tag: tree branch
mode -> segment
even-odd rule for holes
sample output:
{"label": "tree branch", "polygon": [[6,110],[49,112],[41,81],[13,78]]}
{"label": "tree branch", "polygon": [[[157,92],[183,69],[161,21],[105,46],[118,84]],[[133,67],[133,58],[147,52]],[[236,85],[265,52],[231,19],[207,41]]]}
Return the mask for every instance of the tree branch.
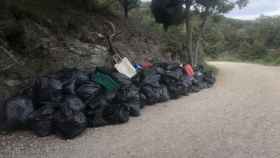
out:
{"label": "tree branch", "polygon": [[1,51],[7,55],[7,56],[13,60],[13,62],[17,64],[18,65],[22,65],[20,66],[25,65],[23,63],[18,61],[11,51],[9,51],[5,48],[1,46],[0,45],[0,50],[3,50]]}
{"label": "tree branch", "polygon": [[12,63],[14,64],[10,64],[6,66],[5,67],[0,69],[0,72],[3,72],[8,70],[16,65],[17,64]]}

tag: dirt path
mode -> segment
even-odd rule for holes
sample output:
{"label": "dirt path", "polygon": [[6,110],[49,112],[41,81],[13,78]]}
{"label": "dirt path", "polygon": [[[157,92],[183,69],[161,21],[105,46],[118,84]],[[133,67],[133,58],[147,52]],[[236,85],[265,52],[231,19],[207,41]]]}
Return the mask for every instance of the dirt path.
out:
{"label": "dirt path", "polygon": [[143,112],[143,116],[139,118],[134,118],[127,124],[87,130],[83,135],[76,139],[69,141],[64,141],[54,137],[42,138],[37,138],[28,133],[17,133],[10,136],[0,136],[0,158],[29,158],[33,157],[66,158],[280,158],[280,67],[270,67],[248,64],[222,62],[212,63],[219,68],[218,82],[215,87],[187,97],[155,106],[146,108]]}

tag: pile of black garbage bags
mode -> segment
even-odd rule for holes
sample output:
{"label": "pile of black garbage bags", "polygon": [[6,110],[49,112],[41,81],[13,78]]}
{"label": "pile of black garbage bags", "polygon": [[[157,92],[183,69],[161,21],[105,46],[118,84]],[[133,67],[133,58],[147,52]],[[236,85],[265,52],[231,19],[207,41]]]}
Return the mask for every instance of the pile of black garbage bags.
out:
{"label": "pile of black garbage bags", "polygon": [[82,71],[75,69],[66,69],[37,79],[31,84],[31,88],[29,88],[19,95],[11,98],[5,102],[5,127],[10,130],[23,129],[30,129],[38,136],[43,137],[55,134],[65,139],[72,139],[79,135],[87,128],[91,128],[109,125],[121,124],[128,122],[130,117],[135,117],[140,116],[142,110],[145,106],[167,101],[171,99],[175,99],[181,96],[186,96],[190,93],[199,91],[202,89],[211,87],[215,82],[215,75],[211,72],[205,72],[202,66],[198,67],[195,71],[194,77],[189,77],[184,73],[184,69],[177,64],[163,63],[159,63],[148,69],[141,70],[131,79],[113,70],[108,70],[104,68],[98,68],[92,72]]}

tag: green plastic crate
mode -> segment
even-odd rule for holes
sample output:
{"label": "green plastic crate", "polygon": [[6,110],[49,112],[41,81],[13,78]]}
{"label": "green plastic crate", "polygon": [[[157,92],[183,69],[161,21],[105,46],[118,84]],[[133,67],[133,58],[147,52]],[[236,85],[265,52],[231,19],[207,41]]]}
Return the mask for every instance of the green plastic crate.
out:
{"label": "green plastic crate", "polygon": [[95,82],[103,86],[107,91],[111,92],[118,89],[120,86],[120,85],[117,81],[113,80],[110,76],[100,72],[96,72],[95,77]]}

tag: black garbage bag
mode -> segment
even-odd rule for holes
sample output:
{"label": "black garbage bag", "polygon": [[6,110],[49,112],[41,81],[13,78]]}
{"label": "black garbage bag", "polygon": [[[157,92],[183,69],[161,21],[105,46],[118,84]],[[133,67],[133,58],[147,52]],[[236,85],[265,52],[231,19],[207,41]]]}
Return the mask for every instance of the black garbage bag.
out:
{"label": "black garbage bag", "polygon": [[169,64],[165,62],[160,62],[162,63],[155,63],[154,65],[155,67],[159,67],[165,70],[167,70],[167,68]]}
{"label": "black garbage bag", "polygon": [[74,78],[76,79],[76,86],[80,86],[81,85],[85,82],[86,82],[90,81],[89,74],[88,72],[81,71],[77,71],[73,77]]}
{"label": "black garbage bag", "polygon": [[144,84],[144,86],[147,85],[153,85],[155,87],[160,87],[160,85],[161,75],[159,74],[153,74],[149,75],[145,76],[145,77],[141,83],[143,87]]}
{"label": "black garbage bag", "polygon": [[131,80],[133,84],[139,87],[140,87],[146,84],[153,84],[157,86],[159,86],[159,83],[161,78],[161,74],[164,74],[165,72],[165,70],[163,68],[159,67],[153,67],[151,68],[142,70],[137,73]]}
{"label": "black garbage bag", "polygon": [[173,99],[177,99],[179,97],[184,95],[188,95],[189,90],[189,86],[183,82],[183,76],[181,80],[177,80],[176,78],[168,76],[164,76],[162,80],[165,85],[166,85],[171,98]]}
{"label": "black garbage bag", "polygon": [[161,88],[160,93],[161,91],[161,95],[159,103],[160,102],[165,102],[171,99],[170,95],[168,91],[168,88],[164,85],[162,85]]}
{"label": "black garbage bag", "polygon": [[185,86],[190,88],[192,85],[192,79],[193,81],[192,77],[190,77],[186,75],[184,75],[184,78],[183,76],[182,81]]}
{"label": "black garbage bag", "polygon": [[192,77],[190,77],[186,75],[184,75],[184,77],[182,79],[182,83],[185,89],[183,90],[185,90],[184,93],[186,93],[182,95],[187,95],[192,92],[191,88],[192,90]]}
{"label": "black garbage bag", "polygon": [[104,121],[103,114],[103,112],[106,106],[110,105],[106,103],[107,104],[97,106],[95,109],[88,108],[85,112],[86,118],[87,116],[87,127],[91,128],[95,127],[99,127],[103,126],[108,125],[108,123],[105,119]]}
{"label": "black garbage bag", "polygon": [[185,96],[188,95],[190,86],[185,74],[182,68],[176,64],[172,64],[168,69],[169,69],[164,76],[163,74],[161,82],[166,85],[169,92],[170,96],[172,99],[176,99],[181,96]]}
{"label": "black garbage bag", "polygon": [[87,82],[85,83],[79,87],[76,91],[77,95],[86,103],[88,103],[90,100],[95,98],[102,93],[103,93],[103,91],[102,87],[94,82]]}
{"label": "black garbage bag", "polygon": [[148,105],[147,102],[147,98],[145,94],[140,91],[142,90],[139,91],[140,99],[140,109],[142,109],[146,106],[144,105]]}
{"label": "black garbage bag", "polygon": [[63,86],[63,90],[62,91],[64,95],[76,95],[76,90],[75,92],[76,88],[76,80],[74,79],[72,79],[66,82],[64,82]]}
{"label": "black garbage bag", "polygon": [[103,112],[103,116],[104,120],[105,120],[110,124],[120,124],[128,122],[129,120],[130,113],[129,112],[129,107],[125,106],[126,105],[116,104],[111,104],[105,108]]}
{"label": "black garbage bag", "polygon": [[214,83],[212,82],[215,82],[215,77],[213,73],[211,71],[209,72],[206,71],[203,65],[198,65],[195,69],[195,73],[194,77],[196,81],[197,87],[201,89],[210,88]]}
{"label": "black garbage bag", "polygon": [[20,97],[15,97],[8,99],[4,106],[5,110],[5,125],[7,130],[10,130],[19,128],[23,128],[27,127],[28,123],[28,119],[30,114],[33,113],[34,109],[33,104],[31,99],[27,97],[19,96]]}
{"label": "black garbage bag", "polygon": [[192,85],[190,91],[190,92],[195,93],[199,92],[201,89],[200,82],[199,84],[198,80],[194,79],[192,81]]}
{"label": "black garbage bag", "polygon": [[5,107],[4,106],[5,100],[4,96],[0,96],[0,132],[3,128],[4,130],[5,124],[4,126],[5,116]]}
{"label": "black garbage bag", "polygon": [[158,95],[158,92],[157,94],[155,89],[159,89],[161,87],[154,87],[150,85],[144,85],[146,86],[142,86],[140,90],[141,95],[140,95],[142,103],[143,104],[148,105],[152,105],[157,103],[158,101],[159,103],[158,99],[160,95]]}
{"label": "black garbage bag", "polygon": [[53,120],[55,111],[55,107],[49,105],[45,105],[31,114],[29,118],[29,123],[33,132],[38,136],[41,137],[45,137],[50,135],[53,134]]}
{"label": "black garbage bag", "polygon": [[181,64],[176,63],[171,63],[167,64],[166,70],[173,71],[178,70],[176,69],[181,68],[180,65]]}
{"label": "black garbage bag", "polygon": [[58,80],[53,78],[43,77],[37,80],[36,81],[33,87],[33,100],[35,105],[36,105],[36,108],[41,108],[37,106],[41,105],[42,102],[60,102],[60,101],[62,98],[62,92],[63,84]]}
{"label": "black garbage bag", "polygon": [[179,80],[183,80],[181,79],[185,76],[184,71],[181,67],[177,67],[176,69],[166,71],[165,75],[174,79]]}
{"label": "black garbage bag", "polygon": [[67,95],[75,95],[76,93],[75,94],[76,87],[78,87],[84,83],[90,80],[89,75],[89,73],[81,71],[77,69],[65,69],[55,74],[56,78],[62,82],[63,86],[63,93]]}
{"label": "black garbage bag", "polygon": [[199,71],[196,71],[194,75],[194,78],[199,82],[203,82],[204,76],[203,72]]}
{"label": "black garbage bag", "polygon": [[162,75],[166,73],[166,70],[164,68],[159,66],[156,66],[152,68],[155,73]]}
{"label": "black garbage bag", "polygon": [[207,83],[207,87],[209,88],[213,86],[215,84],[216,80],[215,76],[213,72],[209,71],[210,72],[206,72],[203,79],[205,83],[206,82]]}
{"label": "black garbage bag", "polygon": [[92,128],[93,127],[98,127],[108,125],[109,123],[104,119],[103,114],[105,109],[110,106],[110,105],[113,101],[113,100],[116,96],[116,92],[106,92],[108,93],[103,93],[90,101],[86,110],[85,109],[85,114],[87,118],[88,126],[88,127]]}
{"label": "black garbage bag", "polygon": [[188,87],[184,87],[186,86],[179,82],[175,82],[172,84],[170,84],[166,87],[168,87],[168,90],[170,94],[170,96],[172,99],[176,99],[182,96],[184,96],[188,95]]}
{"label": "black garbage bag", "polygon": [[193,82],[194,86],[195,86],[199,88],[199,89],[203,89],[208,88],[208,86],[206,82],[204,80],[204,73],[200,71],[196,71],[194,77],[194,84]]}
{"label": "black garbage bag", "polygon": [[130,86],[132,83],[131,79],[128,77],[120,73],[116,72],[112,73],[112,75],[113,79],[119,82],[120,82],[121,86]]}
{"label": "black garbage bag", "polygon": [[60,80],[64,85],[67,81],[68,82],[72,80],[76,80],[77,83],[75,84],[79,85],[83,83],[84,82],[89,81],[90,77],[89,79],[89,73],[87,72],[81,71],[75,68],[67,68],[65,69],[64,69],[56,73],[55,75],[59,81]]}
{"label": "black garbage bag", "polygon": [[56,134],[66,139],[72,139],[78,136],[86,129],[87,125],[87,121],[85,116],[82,112],[68,111],[69,112],[58,111],[54,116],[54,125]]}
{"label": "black garbage bag", "polygon": [[133,76],[131,80],[133,84],[137,86],[138,87],[142,86],[141,85],[143,73],[143,70],[139,71],[134,77]]}
{"label": "black garbage bag", "polygon": [[122,104],[130,108],[129,109],[130,116],[132,116],[136,117],[141,115],[141,112],[140,112],[142,104],[141,106],[140,93],[139,94],[140,89],[133,85],[132,85],[130,86],[124,86],[118,91],[115,102],[116,103]]}
{"label": "black garbage bag", "polygon": [[203,73],[204,73],[205,69],[203,65],[199,65],[194,68],[195,71],[199,71]]}
{"label": "black garbage bag", "polygon": [[72,113],[72,111],[77,112],[82,112],[86,107],[86,106],[78,97],[74,96],[66,96],[63,100],[62,104],[61,105],[61,110],[65,113]]}
{"label": "black garbage bag", "polygon": [[161,85],[157,86],[149,85],[148,84],[142,87],[141,86],[141,91],[142,95],[140,96],[142,101],[143,101],[143,104],[150,105],[156,104],[157,103],[164,102],[170,100],[170,96],[166,86],[165,85]]}
{"label": "black garbage bag", "polygon": [[175,64],[168,64],[166,67],[166,71],[165,75],[162,76],[162,81],[167,87],[170,95],[172,99],[175,99],[181,96],[185,96],[189,94],[191,92],[197,92],[199,91],[201,86],[202,86],[201,82],[200,82],[196,79],[189,78],[189,77],[184,74],[184,70],[179,64],[173,63]]}

